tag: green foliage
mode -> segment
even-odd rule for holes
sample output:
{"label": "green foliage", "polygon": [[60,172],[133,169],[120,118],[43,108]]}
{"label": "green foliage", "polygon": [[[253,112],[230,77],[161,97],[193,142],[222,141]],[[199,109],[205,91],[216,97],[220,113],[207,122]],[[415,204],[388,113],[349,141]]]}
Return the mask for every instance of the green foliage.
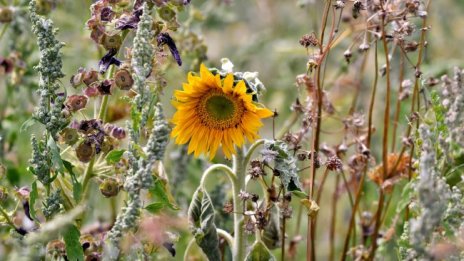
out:
{"label": "green foliage", "polygon": [[73,225],[69,225],[62,234],[63,238],[65,242],[67,258],[70,260],[83,261],[84,259],[84,255],[82,247],[80,241],[79,242],[80,233],[79,229],[75,226]]}
{"label": "green foliage", "polygon": [[199,188],[194,193],[188,212],[188,217],[191,231],[194,236],[197,243],[210,260],[220,260],[220,255],[218,245],[219,245],[219,241],[214,220],[215,211],[208,193]]}
{"label": "green foliage", "polygon": [[276,259],[265,245],[260,241],[256,241],[252,246],[250,251],[246,257],[245,261],[275,261]]}

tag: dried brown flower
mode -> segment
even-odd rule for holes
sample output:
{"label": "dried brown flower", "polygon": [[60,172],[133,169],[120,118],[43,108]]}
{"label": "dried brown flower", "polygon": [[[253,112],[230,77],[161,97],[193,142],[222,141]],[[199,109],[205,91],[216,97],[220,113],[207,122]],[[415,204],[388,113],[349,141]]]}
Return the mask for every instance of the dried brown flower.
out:
{"label": "dried brown flower", "polygon": [[303,35],[299,41],[300,45],[301,45],[306,48],[310,47],[308,46],[312,46],[314,47],[318,45],[320,43],[314,34],[305,34],[307,35]]}
{"label": "dried brown flower", "polygon": [[403,154],[401,158],[399,158],[399,154],[393,153],[388,155],[387,162],[387,174],[384,175],[384,171],[383,164],[378,165],[372,170],[368,173],[369,178],[380,186],[384,186],[384,183],[388,180],[400,178],[406,174],[409,168],[410,159],[409,155]]}
{"label": "dried brown flower", "polygon": [[88,98],[86,96],[80,95],[71,95],[70,97],[69,95],[65,104],[68,109],[72,112],[75,112],[82,109],[86,106]]}

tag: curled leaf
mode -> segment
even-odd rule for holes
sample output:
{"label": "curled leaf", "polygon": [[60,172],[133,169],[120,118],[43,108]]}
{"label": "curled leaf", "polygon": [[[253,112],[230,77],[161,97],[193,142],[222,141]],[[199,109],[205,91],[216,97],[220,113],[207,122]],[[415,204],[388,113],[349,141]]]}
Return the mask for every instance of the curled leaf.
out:
{"label": "curled leaf", "polygon": [[221,260],[219,249],[219,241],[214,220],[214,208],[211,200],[208,194],[199,187],[194,194],[188,212],[188,218],[190,226],[190,229],[195,238],[196,242],[210,260]]}

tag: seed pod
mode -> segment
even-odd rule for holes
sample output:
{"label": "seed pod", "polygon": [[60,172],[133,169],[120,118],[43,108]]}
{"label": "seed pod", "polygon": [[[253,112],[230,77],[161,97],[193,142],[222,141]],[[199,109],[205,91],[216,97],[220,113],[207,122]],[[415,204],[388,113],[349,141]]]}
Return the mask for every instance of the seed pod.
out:
{"label": "seed pod", "polygon": [[97,81],[98,81],[98,73],[97,71],[92,69],[93,70],[88,71],[84,73],[83,82],[88,86],[89,86],[93,83]]}
{"label": "seed pod", "polygon": [[164,6],[160,8],[157,11],[159,15],[163,20],[168,22],[174,19],[175,19],[176,13],[168,6]]}
{"label": "seed pod", "polygon": [[71,146],[72,145],[73,145],[78,141],[79,137],[77,130],[72,128],[66,128],[62,130],[59,135],[59,139],[60,143],[66,144]]}
{"label": "seed pod", "polygon": [[115,145],[117,145],[117,141],[113,138],[109,136],[105,136],[105,138],[102,143],[100,148],[103,153],[105,154],[114,149]]}
{"label": "seed pod", "polygon": [[132,77],[129,71],[125,69],[121,69],[117,71],[114,77],[114,79],[116,86],[120,88],[122,90],[130,90],[134,82]]}
{"label": "seed pod", "polygon": [[70,84],[75,88],[82,84],[85,72],[79,72],[71,76],[70,80]]}
{"label": "seed pod", "polygon": [[90,142],[84,141],[83,142],[79,144],[79,145],[76,149],[76,155],[79,160],[84,163],[86,163],[90,161],[93,157],[95,154],[95,145],[91,144]]}
{"label": "seed pod", "polygon": [[122,39],[120,35],[119,34],[111,35],[104,34],[101,39],[101,43],[106,50],[114,49],[118,49],[121,45],[122,43]]}
{"label": "seed pod", "polygon": [[53,7],[52,2],[49,0],[35,0],[36,2],[36,9],[37,14],[42,15],[46,15],[50,13]]}
{"label": "seed pod", "polygon": [[91,86],[87,87],[83,90],[83,94],[88,97],[95,97],[99,95],[98,89],[95,87],[99,84],[92,84]]}
{"label": "seed pod", "polygon": [[6,187],[0,186],[0,203],[4,203],[8,198],[8,191]]}
{"label": "seed pod", "polygon": [[119,188],[120,186],[119,182],[114,179],[110,178],[107,178],[103,180],[104,181],[100,184],[99,188],[102,195],[108,198],[110,197],[117,196],[119,192]]}
{"label": "seed pod", "polygon": [[70,96],[69,96],[65,104],[66,106],[71,112],[75,112],[82,109],[86,106],[88,98],[86,96],[80,95],[72,95]]}
{"label": "seed pod", "polygon": [[1,7],[0,10],[0,23],[10,23],[13,19],[13,10],[11,8],[7,7]]}

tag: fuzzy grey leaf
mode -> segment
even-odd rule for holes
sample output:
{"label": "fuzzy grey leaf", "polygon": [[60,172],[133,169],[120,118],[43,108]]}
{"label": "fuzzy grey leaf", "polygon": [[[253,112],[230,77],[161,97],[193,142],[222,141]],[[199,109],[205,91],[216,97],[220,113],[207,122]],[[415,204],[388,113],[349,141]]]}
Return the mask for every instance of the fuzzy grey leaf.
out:
{"label": "fuzzy grey leaf", "polygon": [[219,241],[214,220],[214,208],[210,198],[208,194],[199,187],[194,194],[192,201],[189,208],[188,215],[189,222],[191,231],[195,238],[197,243],[206,255],[209,260],[220,260],[220,254],[218,246],[219,245]]}
{"label": "fuzzy grey leaf", "polygon": [[275,261],[276,259],[269,250],[262,242],[258,241],[253,244],[253,245],[245,260],[248,261]]}

